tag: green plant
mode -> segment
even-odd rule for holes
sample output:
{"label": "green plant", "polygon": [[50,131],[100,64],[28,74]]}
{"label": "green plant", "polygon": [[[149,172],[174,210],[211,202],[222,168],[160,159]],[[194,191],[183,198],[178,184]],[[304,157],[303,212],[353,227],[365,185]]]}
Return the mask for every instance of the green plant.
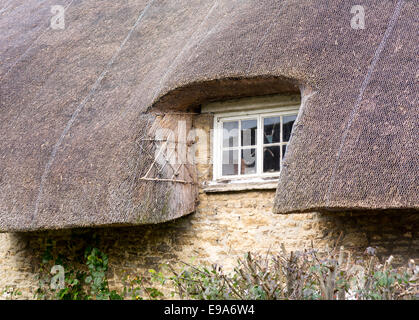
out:
{"label": "green plant", "polygon": [[[114,300],[123,298],[114,290],[110,291],[106,274],[108,270],[108,259],[107,255],[96,248],[88,247],[84,253],[84,264],[78,265],[78,268],[68,259],[60,255],[55,258],[52,252],[53,244],[47,244],[46,249],[42,256],[39,272],[39,286],[35,293],[35,297],[39,299],[79,300],[105,300],[109,299]],[[55,288],[51,285],[53,280],[50,271],[53,265],[63,266],[64,274],[64,282],[60,288]]]}
{"label": "green plant", "polygon": [[106,272],[108,271],[108,258],[106,254],[100,251],[96,248],[91,248],[87,248],[85,253],[86,263],[88,270],[87,274],[85,278],[85,282],[90,285],[88,299],[105,300],[111,299],[112,300],[119,300],[123,298],[114,290],[110,291],[108,283],[106,276]]}
{"label": "green plant", "polygon": [[176,295],[182,299],[273,299],[296,299],[300,300],[313,299],[337,300],[354,299],[360,300],[375,299],[419,299],[418,284],[419,269],[412,259],[407,267],[393,269],[391,265],[392,257],[387,260],[383,266],[373,252],[369,249],[364,259],[353,261],[350,252],[345,251],[343,247],[322,252],[313,249],[287,253],[283,246],[279,254],[261,255],[248,253],[244,259],[239,259],[235,268],[230,273],[226,273],[220,266],[214,265],[210,267],[190,265],[184,262],[182,269],[178,271],[171,267],[173,275],[170,279],[173,283]]}
{"label": "green plant", "polygon": [[[263,255],[249,252],[242,258],[238,259],[233,269],[227,273],[221,266],[214,264],[208,266],[182,262],[179,269],[169,264],[160,266],[160,271],[149,269],[147,275],[130,274],[126,273],[122,280],[123,291],[110,290],[107,276],[109,264],[107,255],[94,247],[88,247],[80,259],[70,259],[54,252],[54,242],[47,242],[45,251],[42,256],[39,271],[39,287],[35,295],[40,299],[68,299],[72,300],[93,299],[103,299],[107,300],[118,299],[165,299],[163,292],[172,290],[172,297],[183,299],[217,299],[276,300],[286,299],[293,300],[311,300],[316,299],[335,300],[354,299],[358,300],[383,299],[419,299],[418,281],[419,268],[412,259],[405,267],[393,268],[393,256],[381,264],[373,248],[367,248],[364,256],[354,259],[344,247],[328,249],[322,251],[312,248],[301,251],[287,252],[282,244],[278,253],[270,253]],[[53,290],[50,270],[53,265],[61,265],[65,271],[63,286]],[[14,288],[7,291],[10,298],[16,297],[20,291]]]}
{"label": "green plant", "polygon": [[22,295],[22,292],[18,289],[12,286],[6,286],[6,287],[1,293],[2,296],[8,300],[14,300],[18,298],[18,297]]}
{"label": "green plant", "polygon": [[125,297],[129,297],[135,300],[142,300],[145,298],[143,297],[153,300],[165,297],[161,291],[154,287],[150,286],[151,284],[156,283],[162,286],[166,283],[166,279],[161,272],[158,272],[153,269],[149,269],[150,278],[142,276],[136,276],[126,275],[123,280],[123,284],[124,288],[122,294]]}

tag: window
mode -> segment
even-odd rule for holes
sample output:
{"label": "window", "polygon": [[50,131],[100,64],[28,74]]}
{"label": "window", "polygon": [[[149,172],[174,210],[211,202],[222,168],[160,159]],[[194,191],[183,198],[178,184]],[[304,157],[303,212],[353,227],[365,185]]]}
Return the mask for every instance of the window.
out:
{"label": "window", "polygon": [[217,179],[221,178],[225,179],[246,178],[261,176],[278,176],[282,165],[287,145],[288,145],[293,125],[297,117],[298,109],[281,112],[248,112],[247,115],[215,115],[215,121],[214,162],[214,177]]}
{"label": "window", "polygon": [[286,149],[289,143],[294,122],[296,121],[301,101],[300,95],[273,95],[206,103],[201,108],[201,112],[214,114],[214,126],[212,150],[213,179],[205,184],[204,192],[218,192],[260,189],[275,189],[277,185],[277,179],[281,170]]}

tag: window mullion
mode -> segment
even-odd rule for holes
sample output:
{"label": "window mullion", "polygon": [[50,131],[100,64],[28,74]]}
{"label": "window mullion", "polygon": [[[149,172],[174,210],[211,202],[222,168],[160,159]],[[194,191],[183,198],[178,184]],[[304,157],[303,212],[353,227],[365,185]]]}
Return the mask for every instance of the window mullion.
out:
{"label": "window mullion", "polygon": [[257,141],[257,172],[258,174],[262,174],[263,172],[263,129],[262,116],[260,115],[258,115],[258,127],[257,136],[258,134]]}
{"label": "window mullion", "polygon": [[241,121],[239,118],[238,123],[238,129],[239,127],[238,134],[238,175],[241,175]]}
{"label": "window mullion", "polygon": [[283,115],[281,115],[280,118],[280,149],[279,153],[280,159],[280,172],[282,168],[282,150],[283,134]]}
{"label": "window mullion", "polygon": [[217,177],[221,177],[223,175],[222,171],[223,155],[223,130],[222,132],[223,126],[223,122],[221,121],[220,120],[217,124],[217,128],[218,130],[216,139],[218,144],[217,149],[218,156],[217,157]]}
{"label": "window mullion", "polygon": [[[217,129],[214,135],[216,143],[214,147],[214,175],[217,179],[223,177],[223,152],[231,149],[233,153],[237,153],[238,160],[237,167],[238,171],[236,176],[227,176],[233,178],[242,178],[247,175],[253,176],[255,174],[242,174],[242,151],[255,148],[257,153],[256,158],[256,175],[275,175],[279,173],[278,171],[274,172],[269,171],[265,174],[263,170],[264,166],[264,147],[270,147],[279,146],[279,152],[280,170],[282,170],[283,164],[283,158],[282,154],[284,146],[285,146],[289,143],[284,141],[284,115],[292,114],[293,112],[289,111],[285,112],[275,112],[269,108],[269,112],[261,112],[258,114],[244,114],[237,112],[236,114],[230,113],[227,117],[224,113],[222,116],[216,116],[214,123]],[[273,116],[280,117],[280,127],[279,142],[275,142],[264,144],[264,117],[275,117]],[[242,146],[242,121],[245,119],[256,119],[257,122],[256,145]],[[224,121],[237,121],[238,133],[237,146],[224,148],[223,145],[223,125]]]}
{"label": "window mullion", "polygon": [[219,137],[219,122],[220,124],[219,118],[215,116],[214,119],[214,125],[213,142],[214,140],[213,147],[212,163],[213,167],[213,179],[217,179],[220,175],[219,174],[219,165],[220,167],[219,154],[218,149],[220,149]]}

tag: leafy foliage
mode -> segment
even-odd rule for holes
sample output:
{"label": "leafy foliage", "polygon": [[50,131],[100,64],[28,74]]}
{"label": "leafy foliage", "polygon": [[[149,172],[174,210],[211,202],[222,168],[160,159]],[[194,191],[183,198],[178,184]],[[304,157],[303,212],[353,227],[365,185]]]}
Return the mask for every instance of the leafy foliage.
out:
{"label": "leafy foliage", "polygon": [[166,279],[162,273],[163,272],[158,272],[153,269],[149,269],[150,278],[142,276],[136,276],[126,275],[123,280],[123,286],[124,288],[122,294],[124,297],[128,297],[134,300],[143,300],[144,298],[152,300],[156,300],[164,297],[164,294],[156,288],[150,285],[154,283],[162,286],[166,283]]}
{"label": "leafy foliage", "polygon": [[389,258],[384,264],[380,264],[374,252],[368,249],[364,260],[352,261],[350,252],[346,252],[343,247],[321,253],[314,249],[288,253],[283,246],[281,254],[261,255],[248,253],[244,259],[239,259],[233,271],[229,273],[224,272],[221,266],[213,264],[210,268],[203,266],[195,266],[185,263],[181,271],[171,270],[174,276],[170,277],[175,289],[174,294],[183,299],[230,299],[271,300],[288,299],[309,300],[313,299],[340,300],[350,299],[354,300],[387,299],[419,299],[418,283],[419,269],[412,259],[406,268],[393,269],[391,265],[393,258]]}
{"label": "leafy foliage", "polygon": [[[263,255],[255,253],[247,253],[244,258],[238,259],[232,271],[227,272],[219,265],[195,265],[183,262],[176,268],[172,265],[163,265],[160,271],[149,269],[147,275],[125,274],[122,280],[123,289],[119,292],[109,289],[108,276],[109,263],[107,255],[94,247],[85,248],[79,263],[53,252],[54,243],[47,243],[45,251],[42,256],[39,271],[39,287],[35,294],[38,299],[85,300],[148,299],[152,300],[167,298],[162,291],[172,293],[171,297],[183,299],[209,299],[214,300],[227,299],[266,300],[311,300],[323,299],[327,300],[414,299],[419,299],[418,281],[419,268],[412,259],[405,267],[393,268],[392,264],[393,260],[392,256],[383,263],[376,257],[374,248],[367,248],[363,257],[355,259],[342,247],[320,251],[313,248],[289,253],[282,244],[280,252]],[[64,282],[60,288],[54,289],[50,270],[53,265],[63,266],[64,274]],[[12,300],[22,293],[15,287],[6,292]]]}
{"label": "leafy foliage", "polygon": [[[108,259],[107,255],[96,248],[87,247],[84,254],[85,262],[85,266],[77,270],[66,262],[62,257],[57,257],[55,261],[51,252],[51,247],[47,247],[42,257],[42,263],[40,269],[41,278],[39,282],[39,287],[34,296],[39,299],[79,300],[117,300],[123,298],[115,291],[110,291],[106,274],[108,270]],[[50,268],[53,265],[63,265],[65,270],[63,288],[55,289],[51,287],[51,277],[49,272]]]}
{"label": "leafy foliage", "polygon": [[18,297],[22,295],[22,292],[18,289],[12,286],[6,286],[6,287],[3,291],[2,289],[1,295],[7,299],[8,300],[14,300],[20,298]]}

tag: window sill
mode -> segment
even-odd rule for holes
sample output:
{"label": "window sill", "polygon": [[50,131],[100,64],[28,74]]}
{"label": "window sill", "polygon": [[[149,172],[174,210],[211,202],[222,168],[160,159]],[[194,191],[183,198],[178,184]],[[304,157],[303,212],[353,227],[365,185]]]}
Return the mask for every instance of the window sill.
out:
{"label": "window sill", "polygon": [[256,181],[249,180],[243,181],[233,181],[229,182],[223,181],[215,182],[213,181],[208,183],[203,186],[203,192],[208,193],[213,193],[232,192],[241,191],[264,190],[276,190],[278,183],[278,179],[269,179],[271,180],[261,181],[260,180]]}

